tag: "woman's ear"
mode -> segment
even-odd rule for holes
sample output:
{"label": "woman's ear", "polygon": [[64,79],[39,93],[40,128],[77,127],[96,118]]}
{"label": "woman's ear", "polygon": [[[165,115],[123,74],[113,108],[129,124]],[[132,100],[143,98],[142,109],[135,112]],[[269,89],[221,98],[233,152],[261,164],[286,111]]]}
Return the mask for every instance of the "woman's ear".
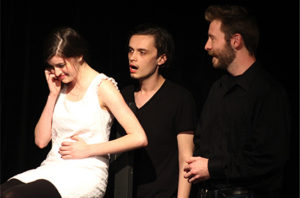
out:
{"label": "woman's ear", "polygon": [[83,56],[83,55],[76,57],[77,62],[80,62],[78,63],[83,64],[84,61]]}

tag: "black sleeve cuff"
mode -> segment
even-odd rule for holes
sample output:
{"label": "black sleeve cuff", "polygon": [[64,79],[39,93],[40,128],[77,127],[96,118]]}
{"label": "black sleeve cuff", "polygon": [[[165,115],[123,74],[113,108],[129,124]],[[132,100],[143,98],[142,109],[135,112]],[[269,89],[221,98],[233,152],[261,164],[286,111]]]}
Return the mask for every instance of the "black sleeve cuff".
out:
{"label": "black sleeve cuff", "polygon": [[210,176],[210,178],[215,179],[220,179],[225,177],[225,168],[223,162],[222,164],[222,160],[214,159],[209,159],[208,162],[208,169]]}

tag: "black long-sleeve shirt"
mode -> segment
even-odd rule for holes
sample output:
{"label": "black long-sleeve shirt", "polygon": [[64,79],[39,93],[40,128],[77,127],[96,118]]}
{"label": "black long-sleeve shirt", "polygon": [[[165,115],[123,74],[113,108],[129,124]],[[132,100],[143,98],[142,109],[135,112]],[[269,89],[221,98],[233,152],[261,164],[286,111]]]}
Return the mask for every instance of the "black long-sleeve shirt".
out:
{"label": "black long-sleeve shirt", "polygon": [[256,62],[241,76],[234,77],[226,74],[213,84],[203,109],[194,138],[195,148],[195,156],[201,156],[209,159],[208,167],[211,178],[206,183],[211,185],[215,185],[219,183],[226,184],[230,184],[234,186],[245,186],[253,190],[271,191],[280,188],[282,180],[284,165],[288,157],[288,150],[289,130],[290,126],[289,119],[288,100],[285,92],[281,85],[275,80]]}

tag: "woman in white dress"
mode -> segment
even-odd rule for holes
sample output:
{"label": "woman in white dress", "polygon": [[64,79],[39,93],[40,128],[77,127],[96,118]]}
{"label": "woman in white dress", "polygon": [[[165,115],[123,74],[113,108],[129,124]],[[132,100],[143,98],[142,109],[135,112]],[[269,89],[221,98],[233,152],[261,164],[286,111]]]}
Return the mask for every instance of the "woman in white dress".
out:
{"label": "woman in white dress", "polygon": [[[61,28],[51,34],[46,43],[46,60],[50,67],[44,71],[50,92],[46,104],[39,120],[35,128],[35,142],[38,147],[43,148],[52,140],[52,147],[46,159],[35,169],[26,171],[11,178],[1,186],[1,197],[28,197],[32,198],[61,197],[65,198],[88,197],[103,197],[106,189],[108,174],[109,154],[122,152],[147,145],[147,138],[142,127],[133,113],[124,101],[113,79],[92,69],[85,60],[87,50],[85,40],[74,30],[70,28]],[[110,130],[113,120],[114,116],[128,134],[115,140],[109,141]]]}

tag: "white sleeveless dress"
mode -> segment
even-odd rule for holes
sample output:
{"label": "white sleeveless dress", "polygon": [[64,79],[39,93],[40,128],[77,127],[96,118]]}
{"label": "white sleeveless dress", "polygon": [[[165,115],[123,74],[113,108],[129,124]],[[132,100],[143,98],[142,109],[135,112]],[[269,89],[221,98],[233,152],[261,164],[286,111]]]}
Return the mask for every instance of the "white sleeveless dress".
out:
{"label": "white sleeveless dress", "polygon": [[80,101],[74,102],[66,99],[65,88],[62,89],[56,104],[53,115],[52,130],[52,147],[46,158],[38,168],[26,171],[13,177],[25,183],[31,182],[40,179],[45,179],[51,182],[57,189],[63,198],[103,197],[106,189],[108,174],[108,166],[109,162],[108,158],[99,156],[82,159],[72,159],[64,160],[58,152],[62,142],[70,139],[71,136],[77,133],[80,133],[79,137],[83,138],[87,144],[91,144],[105,142],[109,140],[110,131],[113,119],[113,117],[108,111],[101,109],[97,94],[97,88],[103,79],[109,79],[117,86],[115,80],[101,73],[96,76],[89,86],[84,96]]}

